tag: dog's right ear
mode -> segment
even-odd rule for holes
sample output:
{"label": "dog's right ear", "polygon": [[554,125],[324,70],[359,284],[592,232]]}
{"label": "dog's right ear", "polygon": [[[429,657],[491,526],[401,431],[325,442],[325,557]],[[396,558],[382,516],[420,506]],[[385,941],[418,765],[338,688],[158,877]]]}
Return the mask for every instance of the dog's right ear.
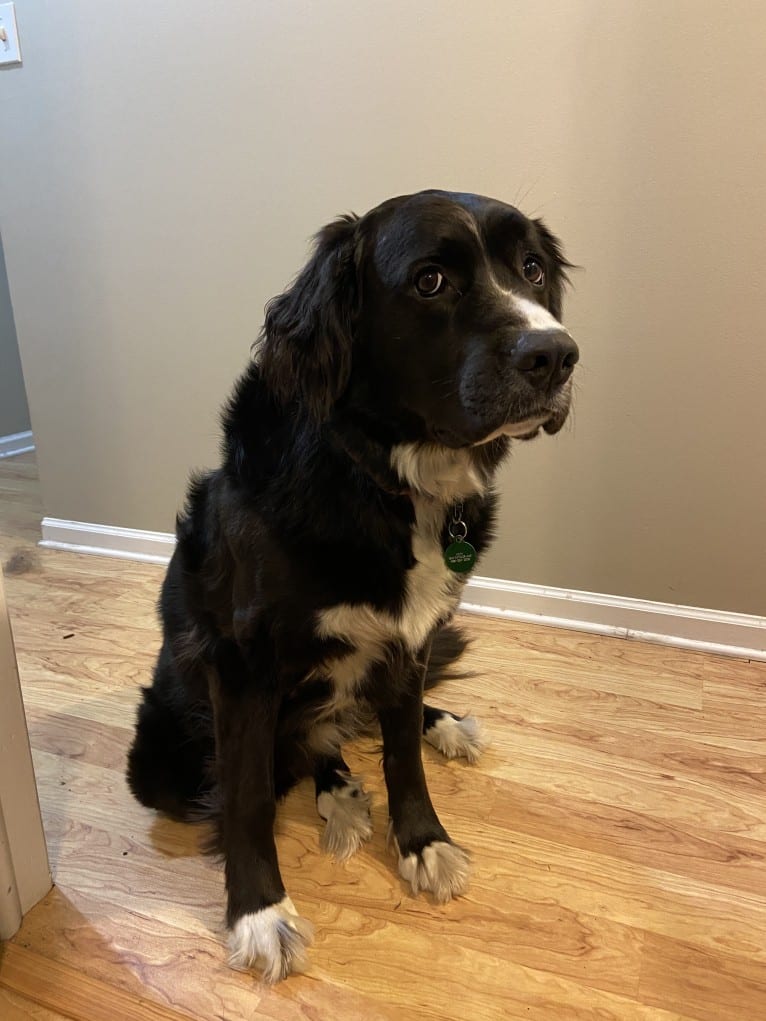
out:
{"label": "dog's right ear", "polygon": [[357,217],[348,215],[331,222],[316,235],[313,254],[290,288],[267,304],[265,323],[259,344],[259,365],[262,376],[280,400],[287,403],[298,400],[318,422],[324,421],[347,385],[351,368],[354,319],[358,301],[358,285],[355,261]]}

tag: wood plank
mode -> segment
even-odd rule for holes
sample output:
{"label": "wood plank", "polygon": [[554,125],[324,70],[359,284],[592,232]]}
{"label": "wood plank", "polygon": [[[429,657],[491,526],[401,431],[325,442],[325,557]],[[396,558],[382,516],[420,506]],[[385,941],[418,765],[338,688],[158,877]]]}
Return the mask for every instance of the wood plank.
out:
{"label": "wood plank", "polygon": [[701,1021],[764,1021],[766,1017],[766,967],[762,964],[754,968],[751,960],[726,954],[714,954],[678,941],[653,935],[646,938],[640,988],[641,999],[649,1005],[666,1007],[673,1004],[690,1012]]}
{"label": "wood plank", "polygon": [[673,874],[732,888],[731,897],[736,898],[736,892],[766,891],[766,846],[761,842],[723,833],[718,830],[670,823],[652,814],[634,811],[629,806],[615,805],[558,793],[541,794],[539,790],[522,783],[505,782],[496,789],[495,810],[510,829],[545,839],[565,843],[587,853],[605,854],[641,865],[651,862],[658,868]]}
{"label": "wood plank", "polygon": [[27,998],[0,986],[0,1016],[5,1021],[64,1021],[65,1015],[48,1009]]}
{"label": "wood plank", "polygon": [[34,1002],[78,1021],[113,1021],[116,1017],[123,1021],[189,1021],[190,1016],[157,1004],[136,995],[127,995],[117,988],[87,977],[82,971],[45,958],[16,943],[10,943],[5,947],[0,965],[0,982],[7,988]]}

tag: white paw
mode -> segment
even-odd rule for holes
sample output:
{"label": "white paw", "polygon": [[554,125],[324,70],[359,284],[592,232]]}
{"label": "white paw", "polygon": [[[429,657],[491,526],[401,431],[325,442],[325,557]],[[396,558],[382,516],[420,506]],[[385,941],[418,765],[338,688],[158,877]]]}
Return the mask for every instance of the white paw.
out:
{"label": "white paw", "polygon": [[414,895],[423,890],[431,892],[437,902],[444,903],[466,891],[470,873],[470,865],[468,856],[464,850],[456,845],[442,841],[437,841],[425,846],[419,854],[413,853],[399,857],[399,874],[410,884]]}
{"label": "white paw", "polygon": [[357,851],[363,842],[370,839],[372,832],[370,809],[371,797],[363,790],[362,781],[349,776],[344,778],[344,784],[329,791],[324,791],[317,797],[317,808],[320,815],[327,822],[321,839],[322,847],[340,861],[347,859]]}
{"label": "white paw", "polygon": [[252,967],[259,969],[265,982],[271,984],[283,979],[292,972],[303,972],[308,963],[306,950],[313,938],[313,928],[309,922],[299,916],[290,898],[286,896],[281,902],[256,912],[244,915],[235,922],[231,930],[228,943],[230,952],[229,962],[232,967],[240,970]]}
{"label": "white paw", "polygon": [[473,764],[489,744],[488,738],[479,720],[472,716],[466,716],[459,720],[447,715],[440,719],[424,733],[425,740],[448,758],[464,757]]}

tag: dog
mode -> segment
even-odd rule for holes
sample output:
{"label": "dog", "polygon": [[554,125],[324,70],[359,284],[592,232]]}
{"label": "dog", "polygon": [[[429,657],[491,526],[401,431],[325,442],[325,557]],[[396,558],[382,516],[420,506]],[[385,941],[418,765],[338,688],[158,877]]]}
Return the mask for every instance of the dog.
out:
{"label": "dog", "polygon": [[513,440],[559,431],[568,414],[578,348],[560,320],[568,263],[549,228],[503,202],[471,194],[431,190],[388,200],[363,216],[345,215],[318,232],[311,258],[287,290],[269,303],[256,350],[223,413],[222,462],[218,469],[192,479],[160,600],[163,640],[151,687],[144,689],[128,763],[129,787],[142,804],[183,820],[213,815],[225,869],[230,960],[236,968],[255,968],[268,983],[305,968],[312,927],[297,913],[281,879],[273,832],[277,801],[302,778],[313,777],[326,848],[342,858],[354,852],[371,833],[369,798],[342,758],[342,744],[374,724],[380,730],[392,837],[401,877],[442,903],[464,892],[470,875],[467,853],[451,841],[431,802],[421,760],[421,737],[449,756],[477,757],[483,745],[477,722],[424,704],[423,690],[448,673],[466,643],[451,621],[469,573],[493,536],[496,500],[492,481]]}

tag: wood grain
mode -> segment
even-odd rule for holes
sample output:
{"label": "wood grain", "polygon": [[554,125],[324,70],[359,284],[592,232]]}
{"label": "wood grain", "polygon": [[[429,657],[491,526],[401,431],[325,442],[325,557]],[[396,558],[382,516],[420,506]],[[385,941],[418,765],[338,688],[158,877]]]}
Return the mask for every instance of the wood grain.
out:
{"label": "wood grain", "polygon": [[356,742],[346,756],[373,794],[374,838],[354,860],[339,866],[321,853],[311,784],[300,785],[280,809],[276,836],[287,887],[296,904],[317,926],[309,972],[270,990],[225,966],[221,867],[198,851],[200,830],[157,818],[131,799],[122,774],[140,685],[148,680],[160,639],[154,609],[162,572],[158,567],[37,549],[41,508],[33,456],[0,462],[0,542],[40,793],[56,886],[0,955],[0,1017],[57,1021],[272,1018],[278,1021],[327,1018],[582,1021],[766,1021],[766,731],[763,706],[766,666],[581,634],[471,617],[463,620],[475,640],[466,661],[475,676],[443,687],[436,700],[456,711],[474,710],[487,724],[494,742],[476,767],[445,761],[429,747],[423,757],[434,802],[453,837],[472,851],[475,875],[467,896],[444,907],[409,895],[386,845],[386,803],[376,742]]}
{"label": "wood grain", "polygon": [[22,945],[12,943],[5,948],[2,961],[2,979],[4,986],[52,1010],[61,1010],[67,1016],[75,1018],[86,1017],[93,1021],[114,1021],[115,1016],[124,1021],[189,1021],[189,1017],[140,997],[131,996],[82,974],[79,969],[66,966],[41,956]]}
{"label": "wood grain", "polygon": [[65,1015],[48,1009],[22,995],[17,994],[4,987],[0,987],[0,1016],[5,1021],[42,1021],[63,1021]]}

